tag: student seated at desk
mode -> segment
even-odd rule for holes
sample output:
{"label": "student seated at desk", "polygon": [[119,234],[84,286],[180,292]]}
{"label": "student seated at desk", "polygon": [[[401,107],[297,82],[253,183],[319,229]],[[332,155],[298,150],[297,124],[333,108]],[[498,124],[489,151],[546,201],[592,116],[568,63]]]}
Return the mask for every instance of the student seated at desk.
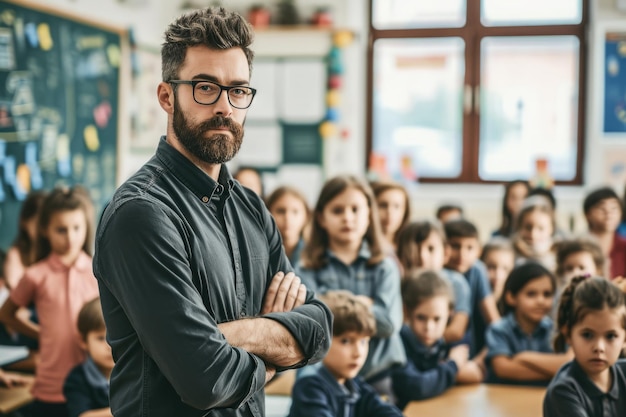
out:
{"label": "student seated at desk", "polygon": [[407,365],[393,373],[393,386],[399,408],[404,409],[410,401],[425,399],[439,395],[457,382],[477,383],[483,380],[483,373],[477,363],[469,360],[469,345],[460,345],[450,348],[443,338],[447,323],[454,306],[454,296],[451,286],[440,273],[431,270],[413,271],[413,272],[403,280],[402,292],[406,323],[401,330],[401,335],[407,355]]}
{"label": "student seated at desk", "polygon": [[65,380],[63,391],[66,398],[69,417],[111,417],[112,415],[109,405],[109,378],[114,365],[111,349],[106,340],[106,329],[99,297],[86,303],[79,312],[77,324],[78,330],[81,337],[81,346],[87,354],[87,359],[72,369]]}
{"label": "student seated at desk", "polygon": [[355,296],[347,291],[336,290],[327,292],[322,298],[334,315],[332,344],[321,366],[314,374],[297,379],[293,389],[291,410],[288,417],[392,417],[403,415],[394,405],[384,402],[369,384],[357,375],[365,362],[368,354],[369,340],[376,332],[375,318],[370,309]]}
{"label": "student seated at desk", "polygon": [[573,357],[571,351],[564,354],[554,353],[551,344],[554,326],[549,314],[552,307],[556,284],[554,275],[541,264],[534,262],[529,262],[515,267],[507,279],[503,291],[503,295],[499,303],[503,318],[489,326],[486,335],[488,349],[487,364],[490,371],[489,382],[516,383],[538,385],[546,385],[562,365]]}
{"label": "student seated at desk", "polygon": [[555,341],[555,349],[562,349],[566,341],[570,345],[574,353],[574,360],[566,364],[562,367],[549,385],[544,401],[543,412],[544,417],[561,417],[626,416],[626,360],[618,360],[621,351],[626,345],[626,297],[616,285],[601,277],[588,278],[576,276],[564,291],[559,307],[558,318],[558,327],[562,332]]}

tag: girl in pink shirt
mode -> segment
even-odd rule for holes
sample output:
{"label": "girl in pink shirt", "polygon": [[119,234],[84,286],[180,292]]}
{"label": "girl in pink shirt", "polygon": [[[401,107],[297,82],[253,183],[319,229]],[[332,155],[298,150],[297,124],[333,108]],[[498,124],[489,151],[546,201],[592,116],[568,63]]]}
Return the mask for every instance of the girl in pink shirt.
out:
{"label": "girl in pink shirt", "polygon": [[[92,272],[91,241],[93,231],[92,220],[93,208],[86,191],[76,187],[71,189],[55,189],[46,197],[41,210],[39,222],[39,236],[37,244],[37,262],[26,269],[25,274],[0,310],[0,320],[25,335],[39,339],[40,351],[40,360],[37,365],[35,381],[32,392],[36,402],[31,404],[33,417],[68,416],[62,389],[64,380],[70,370],[85,359],[76,327],[78,313],[83,304],[99,295],[97,282]],[[19,308],[31,304],[35,304],[39,319],[39,324],[23,320],[16,314]]]}

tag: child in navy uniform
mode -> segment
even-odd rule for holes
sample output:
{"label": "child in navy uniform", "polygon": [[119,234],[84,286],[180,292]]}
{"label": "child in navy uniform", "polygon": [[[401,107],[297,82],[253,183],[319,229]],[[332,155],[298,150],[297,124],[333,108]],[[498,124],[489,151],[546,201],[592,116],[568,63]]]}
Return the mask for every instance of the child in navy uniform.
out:
{"label": "child in navy uniform", "polygon": [[370,309],[349,291],[328,291],[322,298],[334,315],[333,337],[330,349],[323,361],[323,366],[316,370],[315,374],[303,377],[297,380],[293,388],[291,409],[288,417],[394,417],[403,415],[397,407],[382,400],[370,385],[357,376],[367,357],[369,346],[369,340],[376,332],[376,320]]}
{"label": "child in navy uniform", "polygon": [[626,345],[626,303],[625,296],[617,286],[601,277],[587,278],[581,276],[574,278],[563,293],[559,307],[558,318],[558,327],[562,331],[555,341],[555,350],[562,350],[566,341],[574,352],[575,359],[563,366],[556,375],[550,384],[544,399],[543,410],[544,417],[559,417],[626,416],[626,360],[618,360],[620,352]]}
{"label": "child in navy uniform", "polygon": [[403,280],[402,291],[406,323],[400,332],[407,354],[408,363],[405,367],[394,372],[393,384],[398,406],[403,410],[410,401],[425,399],[439,395],[457,382],[480,382],[483,378],[483,372],[475,362],[469,360],[469,349],[467,345],[460,345],[450,348],[443,338],[447,323],[454,307],[454,298],[451,286],[440,273],[430,270],[414,271]]}
{"label": "child in navy uniform", "polygon": [[81,339],[81,345],[88,355],[87,359],[82,363],[76,366],[68,375],[64,384],[63,391],[66,398],[69,417],[108,417],[112,416],[109,406],[109,379],[114,363],[112,356],[111,349],[106,340],[106,332],[105,325],[99,297],[86,303],[80,311],[77,324]]}

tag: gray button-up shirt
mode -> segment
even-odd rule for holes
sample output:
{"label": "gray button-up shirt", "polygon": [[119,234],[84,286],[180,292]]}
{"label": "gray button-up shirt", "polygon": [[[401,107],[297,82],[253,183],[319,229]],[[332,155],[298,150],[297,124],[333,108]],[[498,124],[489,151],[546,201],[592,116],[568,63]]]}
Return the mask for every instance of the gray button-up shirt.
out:
{"label": "gray button-up shirt", "polygon": [[[259,315],[267,287],[276,272],[293,270],[284,252],[278,230],[260,198],[234,181],[224,165],[217,183],[173,148],[162,137],[155,156],[118,189],[103,214],[97,231],[94,271],[98,279],[108,335],[116,364],[111,377],[111,407],[115,417],[158,416],[264,416],[265,364],[260,358],[242,349],[230,346],[216,326],[220,323]],[[321,360],[329,347],[331,320],[330,311],[309,292],[304,305],[288,313],[274,313],[264,316],[283,324],[300,344],[306,358],[301,365]]]}

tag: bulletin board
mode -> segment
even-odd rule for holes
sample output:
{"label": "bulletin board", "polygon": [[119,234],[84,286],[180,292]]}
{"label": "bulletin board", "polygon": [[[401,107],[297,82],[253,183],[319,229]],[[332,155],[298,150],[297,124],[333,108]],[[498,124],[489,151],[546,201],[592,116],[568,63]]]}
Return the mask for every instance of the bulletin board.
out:
{"label": "bulletin board", "polygon": [[87,21],[21,0],[17,1],[0,1],[0,247],[7,249],[16,234],[19,209],[29,190],[50,189],[58,185],[81,184],[89,190],[98,213],[112,194],[116,187],[119,93],[122,47],[127,35],[126,31]]}

